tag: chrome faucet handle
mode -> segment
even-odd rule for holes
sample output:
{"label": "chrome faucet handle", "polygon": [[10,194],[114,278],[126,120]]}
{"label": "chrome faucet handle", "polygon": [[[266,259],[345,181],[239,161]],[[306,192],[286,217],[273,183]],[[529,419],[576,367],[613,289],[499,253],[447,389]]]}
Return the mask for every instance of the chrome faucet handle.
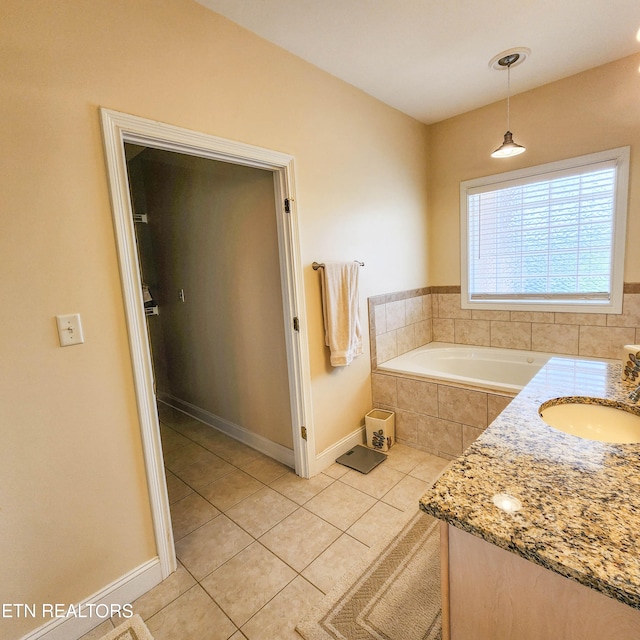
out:
{"label": "chrome faucet handle", "polygon": [[637,403],[640,398],[640,385],[638,385],[635,389],[628,394],[628,398],[633,404]]}

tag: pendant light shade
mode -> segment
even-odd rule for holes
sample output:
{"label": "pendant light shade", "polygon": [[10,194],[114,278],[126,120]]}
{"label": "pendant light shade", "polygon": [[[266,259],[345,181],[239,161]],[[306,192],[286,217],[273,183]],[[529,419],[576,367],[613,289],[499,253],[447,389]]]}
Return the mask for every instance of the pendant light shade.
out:
{"label": "pendant light shade", "polygon": [[504,135],[503,143],[496,150],[492,152],[491,156],[495,158],[503,158],[518,155],[526,151],[525,147],[514,142],[511,131],[507,131]]}
{"label": "pendant light shade", "polygon": [[500,70],[506,68],[507,70],[507,129],[502,143],[490,156],[494,158],[504,158],[518,155],[526,151],[525,147],[514,142],[512,133],[510,129],[510,70],[512,65],[524,61],[530,51],[526,49],[514,50],[500,54],[489,63],[492,68]]}

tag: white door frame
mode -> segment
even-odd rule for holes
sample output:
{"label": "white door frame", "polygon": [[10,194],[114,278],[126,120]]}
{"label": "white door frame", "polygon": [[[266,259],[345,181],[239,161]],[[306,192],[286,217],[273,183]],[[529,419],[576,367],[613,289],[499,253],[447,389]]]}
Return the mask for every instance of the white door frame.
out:
{"label": "white door frame", "polygon": [[[107,109],[100,108],[114,225],[133,371],[134,383],[157,550],[164,578],[176,569],[176,563],[153,378],[153,371],[145,316],[124,146],[124,142],[273,171],[276,198],[278,237],[293,431],[295,472],[302,477],[310,477],[310,461],[315,459],[311,403],[310,374],[307,332],[303,316],[304,294],[295,199],[294,158],[289,155],[240,143]],[[301,426],[306,426],[307,440],[302,439]],[[293,330],[293,318],[298,318],[298,331]],[[285,212],[285,198],[289,200],[288,212]]]}

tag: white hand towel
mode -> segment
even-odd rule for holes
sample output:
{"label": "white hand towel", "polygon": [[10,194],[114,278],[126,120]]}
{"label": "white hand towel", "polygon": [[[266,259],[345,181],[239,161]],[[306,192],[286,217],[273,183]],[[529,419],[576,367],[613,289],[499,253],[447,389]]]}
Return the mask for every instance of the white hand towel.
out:
{"label": "white hand towel", "polygon": [[330,361],[332,366],[348,366],[354,358],[362,353],[361,330],[359,316],[359,266],[357,262],[348,263],[326,263],[321,272],[321,279],[325,336],[325,343],[330,349]]}

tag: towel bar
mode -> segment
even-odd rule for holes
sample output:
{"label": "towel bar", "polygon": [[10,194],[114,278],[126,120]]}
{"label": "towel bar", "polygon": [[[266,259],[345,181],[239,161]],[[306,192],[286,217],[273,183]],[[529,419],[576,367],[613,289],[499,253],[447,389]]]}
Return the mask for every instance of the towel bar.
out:
{"label": "towel bar", "polygon": [[[317,270],[320,268],[324,268],[324,263],[319,263],[314,261],[312,264],[312,269]],[[354,260],[354,262],[357,262],[360,266],[364,266],[364,262],[362,262],[358,260]]]}

